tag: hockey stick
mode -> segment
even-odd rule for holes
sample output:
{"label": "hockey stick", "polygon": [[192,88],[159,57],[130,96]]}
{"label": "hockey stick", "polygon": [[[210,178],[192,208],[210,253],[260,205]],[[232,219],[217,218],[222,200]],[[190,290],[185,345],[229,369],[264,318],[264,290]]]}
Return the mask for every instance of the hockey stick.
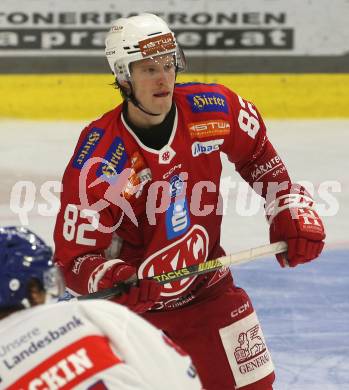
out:
{"label": "hockey stick", "polygon": [[[282,253],[287,251],[287,244],[283,240],[275,243],[253,248],[233,254],[225,256],[202,263],[196,264],[176,270],[153,276],[148,278],[156,281],[161,284],[164,284],[185,278],[199,275],[217,270],[227,266],[243,264],[262,257]],[[131,284],[136,280],[132,281],[121,283],[116,286],[85,295],[77,297],[78,300],[97,299],[107,299],[121,294],[126,291]]]}

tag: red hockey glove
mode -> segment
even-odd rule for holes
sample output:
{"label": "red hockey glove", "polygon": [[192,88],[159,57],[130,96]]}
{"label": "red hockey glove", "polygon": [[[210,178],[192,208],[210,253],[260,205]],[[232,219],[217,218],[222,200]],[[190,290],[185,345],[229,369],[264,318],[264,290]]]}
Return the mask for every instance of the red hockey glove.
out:
{"label": "red hockey glove", "polygon": [[308,194],[295,193],[283,195],[278,197],[266,207],[266,213],[268,221],[270,225],[270,243],[282,240],[287,242],[288,246],[287,253],[276,255],[277,259],[282,267],[288,265],[291,267],[311,261],[319,256],[324,246],[325,233],[323,224],[318,214],[314,209],[314,201]]}
{"label": "red hockey glove", "polygon": [[114,260],[110,260],[104,263],[94,271],[90,279],[94,286],[90,285],[89,290],[97,291],[103,289],[112,287],[123,282],[131,282],[125,286],[126,290],[123,294],[111,299],[113,301],[126,306],[136,313],[142,313],[150,309],[160,297],[162,289],[162,285],[152,280],[143,279],[137,280],[136,275],[136,268],[118,259]]}

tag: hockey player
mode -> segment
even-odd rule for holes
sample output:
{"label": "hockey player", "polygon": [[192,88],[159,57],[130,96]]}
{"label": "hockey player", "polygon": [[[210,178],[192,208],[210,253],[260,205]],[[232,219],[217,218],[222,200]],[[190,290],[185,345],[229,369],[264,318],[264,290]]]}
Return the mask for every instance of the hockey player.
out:
{"label": "hockey player", "polygon": [[[51,304],[39,304],[53,296],[57,296],[64,290],[63,281],[52,262],[52,252],[38,236],[24,228],[7,227],[0,229],[0,389],[14,390],[23,389],[88,389],[92,390],[111,389],[130,390],[201,389],[200,382],[188,356],[163,334],[131,311],[120,305],[106,301],[94,301]],[[37,306],[23,310],[25,306]]]}
{"label": "hockey player", "polygon": [[323,248],[325,235],[323,225],[314,208],[314,202],[304,188],[292,184],[285,166],[267,137],[264,123],[256,107],[222,85],[197,83],[175,84],[177,72],[184,70],[185,60],[173,33],[162,19],[152,14],[141,15],[115,20],[106,39],[106,56],[124,100],[122,104],[84,128],[64,175],[61,207],[55,227],[56,261],[63,272],[69,291],[76,295],[94,292],[125,281],[136,280],[126,293],[112,299],[127,306],[164,331],[191,355],[206,389],[211,390],[271,390],[274,379],[273,365],[256,315],[247,293],[234,285],[229,269],[168,283],[162,287],[147,277],[216,258],[224,254],[220,241],[221,219],[219,189],[221,170],[220,152],[225,153],[243,178],[265,198],[271,242],[286,240],[289,251],[276,257],[281,265],[295,266],[316,259]]}

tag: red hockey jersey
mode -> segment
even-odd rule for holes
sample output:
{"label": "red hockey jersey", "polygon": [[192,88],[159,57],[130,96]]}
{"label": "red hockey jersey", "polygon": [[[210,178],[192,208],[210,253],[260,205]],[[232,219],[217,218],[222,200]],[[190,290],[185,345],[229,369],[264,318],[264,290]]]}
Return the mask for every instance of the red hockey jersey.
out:
{"label": "red hockey jersey", "polygon": [[[220,245],[221,205],[219,186],[222,167],[219,152],[225,153],[243,178],[252,185],[257,182],[263,182],[262,195],[265,196],[268,182],[289,182],[287,171],[267,137],[264,123],[255,106],[221,85],[192,83],[175,85],[174,100],[176,111],[172,132],[168,143],[160,150],[155,150],[143,145],[123,118],[122,104],[90,124],[82,133],[64,175],[60,209],[55,228],[55,260],[62,269],[69,289],[76,294],[84,294],[94,290],[90,268],[87,264],[97,260],[98,265],[108,260],[118,258],[137,267],[139,278],[160,274],[221,256],[224,252]],[[165,284],[161,300],[153,309],[165,310],[180,307],[209,293],[221,279],[230,275],[228,269]]]}

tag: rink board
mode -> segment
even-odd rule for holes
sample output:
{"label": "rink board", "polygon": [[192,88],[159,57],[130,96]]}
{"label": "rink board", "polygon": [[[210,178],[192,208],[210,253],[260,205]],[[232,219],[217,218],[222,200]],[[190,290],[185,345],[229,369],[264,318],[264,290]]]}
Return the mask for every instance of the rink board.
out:
{"label": "rink board", "polygon": [[[178,77],[178,81],[183,82],[197,81],[202,82],[224,84],[245,98],[255,103],[265,118],[342,118],[349,117],[349,74],[215,74],[183,74]],[[1,93],[0,118],[69,120],[94,119],[114,107],[121,102],[120,94],[111,86],[113,79],[112,75],[94,74],[47,74],[43,75],[27,74],[5,75],[0,75],[0,89]]]}

